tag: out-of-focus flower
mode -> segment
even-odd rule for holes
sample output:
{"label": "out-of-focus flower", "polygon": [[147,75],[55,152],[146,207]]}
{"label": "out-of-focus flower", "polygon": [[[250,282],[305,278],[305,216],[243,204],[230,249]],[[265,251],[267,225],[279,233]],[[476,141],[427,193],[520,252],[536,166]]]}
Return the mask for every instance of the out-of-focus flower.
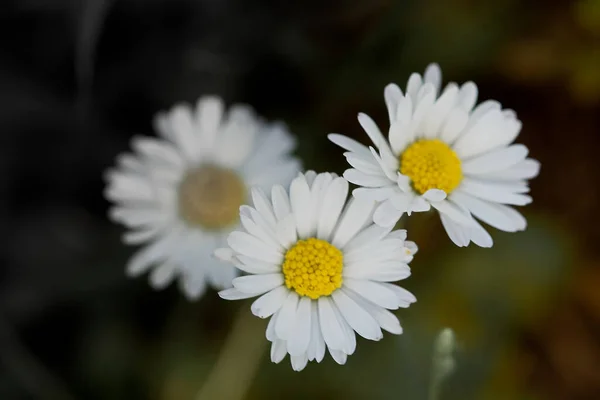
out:
{"label": "out-of-focus flower", "polygon": [[132,229],[122,237],[126,244],[148,244],[129,260],[126,270],[128,275],[137,276],[150,269],[150,284],[157,289],[165,287],[175,278],[179,276],[182,291],[192,300],[201,296],[207,283],[218,289],[229,287],[235,275],[234,268],[211,257],[215,249],[223,245],[228,234],[239,226],[239,207],[246,202],[250,185],[270,187],[277,183],[287,184],[299,172],[299,161],[289,155],[295,146],[295,140],[281,123],[268,124],[257,117],[249,107],[236,104],[226,113],[221,98],[205,97],[199,100],[195,109],[187,105],[178,105],[167,113],[160,113],[154,122],[160,138],[137,137],[132,140],[133,154],[121,154],[117,160],[117,167],[108,171],[106,177],[108,182],[105,196],[117,204],[110,210],[110,218]]}
{"label": "out-of-focus flower", "polygon": [[310,171],[293,179],[288,192],[279,184],[272,188],[270,201],[260,189],[252,190],[254,207],[242,206],[240,218],[244,229],[230,234],[228,238],[229,247],[217,250],[216,254],[220,259],[227,260],[249,275],[233,279],[233,288],[219,292],[222,298],[232,300],[261,296],[251,306],[252,313],[262,318],[271,317],[266,334],[268,340],[272,342],[271,360],[277,364],[289,353],[294,371],[302,370],[309,361],[321,362],[327,349],[336,363],[345,364],[348,355],[354,354],[356,343],[355,332],[366,339],[378,341],[383,337],[382,329],[395,334],[403,333],[399,321],[389,310],[408,306],[417,300],[409,291],[390,283],[410,276],[409,264],[417,250],[416,244],[405,240],[407,231],[377,226],[371,221],[375,203],[364,199],[348,199],[348,181],[331,173],[317,174]]}
{"label": "out-of-focus flower", "polygon": [[374,222],[381,226],[393,226],[404,213],[429,211],[433,207],[439,212],[442,223],[452,241],[459,246],[466,246],[472,241],[481,247],[491,247],[493,243],[491,236],[473,217],[501,230],[513,232],[526,229],[526,219],[509,205],[525,205],[531,202],[527,180],[538,175],[540,164],[535,160],[527,158],[528,148],[519,144],[511,144],[520,132],[521,124],[513,110],[503,110],[497,101],[488,100],[475,107],[478,91],[473,81],[460,86],[453,82],[449,83],[440,94],[441,70],[435,63],[427,68],[423,77],[415,73],[410,76],[405,93],[395,84],[388,85],[384,92],[390,120],[389,136],[387,140],[374,121],[364,113],[357,118],[375,146],[369,148],[347,137],[336,134],[329,135],[330,140],[348,151],[344,154],[352,168],[344,172],[344,178],[361,187],[353,191],[354,197],[368,199],[380,202],[373,216]]}

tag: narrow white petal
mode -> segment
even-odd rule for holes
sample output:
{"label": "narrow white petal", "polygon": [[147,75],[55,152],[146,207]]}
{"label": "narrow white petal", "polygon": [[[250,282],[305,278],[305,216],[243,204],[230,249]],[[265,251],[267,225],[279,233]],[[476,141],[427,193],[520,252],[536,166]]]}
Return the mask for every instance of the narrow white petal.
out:
{"label": "narrow white petal", "polygon": [[253,204],[255,208],[261,215],[266,221],[270,227],[274,229],[276,225],[276,218],[269,200],[264,192],[259,188],[252,188],[251,193]]}
{"label": "narrow white petal", "polygon": [[345,320],[358,334],[367,339],[376,341],[380,340],[383,336],[379,325],[374,318],[353,300],[342,290],[338,290],[332,293],[332,298]]}
{"label": "narrow white petal", "polygon": [[318,299],[318,307],[319,321],[323,337],[325,342],[330,349],[339,350],[343,350],[345,346],[345,337],[343,329],[338,320],[333,309],[332,300],[328,297],[323,296]]}
{"label": "narrow white petal", "polygon": [[273,210],[278,221],[280,221],[284,218],[288,216],[292,211],[292,207],[290,204],[290,199],[288,195],[283,186],[279,185],[275,185],[271,190],[271,199],[273,203]]}
{"label": "narrow white petal", "polygon": [[371,140],[374,145],[379,149],[384,146],[387,146],[387,142],[384,137],[379,128],[373,120],[367,115],[363,113],[358,113],[358,120],[360,124],[363,128]]}
{"label": "narrow white petal", "polygon": [[253,302],[251,306],[251,310],[253,314],[260,318],[265,318],[269,317],[279,310],[283,305],[284,302],[288,295],[289,291],[284,285],[282,285],[270,291],[263,295]]}
{"label": "narrow white petal", "polygon": [[386,200],[379,205],[375,211],[373,217],[373,221],[378,225],[384,227],[391,227],[395,225],[398,221],[402,215],[403,211],[396,209],[390,200]]}
{"label": "narrow white petal", "polygon": [[456,222],[463,225],[472,225],[472,220],[468,212],[455,204],[447,200],[444,200],[440,202],[431,203],[432,207],[436,208],[440,213],[446,215]]}
{"label": "narrow white petal", "polygon": [[343,178],[335,178],[326,191],[321,204],[319,205],[320,211],[317,221],[317,237],[324,240],[329,240],[336,225],[340,215],[346,202],[349,186],[348,181]]}
{"label": "narrow white petal", "polygon": [[256,296],[256,294],[252,293],[248,293],[242,292],[235,288],[231,288],[220,291],[218,294],[220,297],[226,300],[238,300],[250,298]]}
{"label": "narrow white petal", "polygon": [[443,190],[437,189],[430,189],[422,195],[425,199],[431,202],[438,202],[442,201],[446,198],[446,194]]}
{"label": "narrow white petal", "polygon": [[477,100],[478,93],[478,89],[475,83],[470,81],[463,84],[460,89],[459,93],[458,102],[459,107],[466,112],[470,112],[475,104]]}
{"label": "narrow white petal", "polygon": [[393,291],[397,297],[400,307],[406,308],[417,301],[416,297],[410,292],[402,287],[392,283],[379,283],[384,287]]}
{"label": "narrow white petal", "polygon": [[394,292],[388,288],[385,287],[380,283],[350,278],[346,278],[344,281],[344,286],[352,290],[367,300],[382,307],[389,309],[396,309],[400,306],[398,298]]}
{"label": "narrow white petal", "polygon": [[307,353],[311,337],[312,327],[311,325],[312,321],[312,313],[311,306],[312,300],[308,297],[302,297],[299,302],[297,309],[295,325],[292,330],[288,338],[287,347],[289,354],[293,356],[298,356]]}
{"label": "narrow white petal", "polygon": [[450,112],[447,118],[443,124],[441,128],[439,137],[444,142],[449,144],[453,144],[455,140],[459,137],[467,125],[469,118],[468,112],[460,108],[456,108]]}
{"label": "narrow white petal", "polygon": [[338,350],[334,350],[330,348],[328,348],[330,354],[334,361],[340,365],[344,365],[346,363],[347,359],[347,354],[342,351]]}
{"label": "narrow white petal", "polygon": [[252,258],[247,256],[237,254],[234,260],[234,265],[239,269],[250,274],[264,274],[280,272],[281,268],[280,264],[270,263]]}
{"label": "narrow white petal", "polygon": [[335,144],[344,149],[358,154],[359,155],[369,155],[370,153],[367,147],[355,140],[343,135],[337,134],[328,134],[328,139]]}
{"label": "narrow white petal", "polygon": [[524,230],[526,226],[526,221],[520,213],[510,207],[504,205],[483,200],[468,194],[461,191],[457,191],[451,195],[453,200],[469,209],[472,214],[486,223],[500,230],[508,232],[514,232]]}
{"label": "narrow white petal", "polygon": [[390,83],[385,87],[384,92],[384,97],[385,101],[388,111],[390,123],[391,125],[395,121],[396,117],[396,111],[399,103],[403,96],[402,91],[396,84]]}
{"label": "narrow white petal", "polygon": [[174,264],[169,262],[166,262],[156,267],[150,272],[149,279],[150,284],[153,288],[157,290],[161,290],[168,286],[174,279],[176,275],[177,270]]}
{"label": "narrow white petal", "polygon": [[540,168],[540,164],[537,160],[531,159],[526,159],[516,165],[501,171],[492,172],[482,175],[482,179],[499,180],[521,180],[530,179],[535,177],[539,174]]}
{"label": "narrow white petal", "polygon": [[354,197],[361,200],[366,201],[378,202],[386,200],[392,196],[396,191],[395,186],[387,186],[389,187],[375,188],[360,188],[354,189],[352,193]]}
{"label": "narrow white petal", "polygon": [[290,357],[293,370],[297,372],[301,371],[306,367],[308,360],[307,356],[304,352],[304,354],[295,356],[291,355]]}
{"label": "narrow white petal", "polygon": [[280,363],[285,357],[287,355],[287,351],[286,342],[283,340],[277,339],[272,342],[270,355],[271,359],[272,362],[276,364]]}
{"label": "narrow white petal", "polygon": [[436,93],[439,93],[442,77],[442,73],[440,68],[437,63],[432,63],[427,66],[423,76],[424,83],[431,83],[435,87]]}
{"label": "narrow white petal", "polygon": [[463,174],[472,174],[476,175],[499,171],[509,168],[525,160],[528,153],[528,150],[526,146],[519,144],[501,148],[488,153],[486,153],[463,162],[462,167]]}
{"label": "narrow white petal", "polygon": [[252,258],[274,264],[280,264],[283,260],[283,253],[278,249],[268,245],[250,234],[244,232],[234,231],[228,236],[227,241],[230,247],[237,252]]}
{"label": "narrow white petal", "polygon": [[483,181],[465,177],[461,183],[460,190],[472,195],[481,199],[504,204],[519,205],[526,205],[532,202],[531,196],[520,194],[528,190],[527,184],[519,183],[516,184],[512,182],[500,183],[485,181]]}
{"label": "narrow white petal", "polygon": [[252,293],[256,295],[261,294],[274,289],[284,284],[284,280],[283,275],[279,273],[273,274],[249,275],[235,278],[232,283],[235,288],[242,292],[248,293]]}
{"label": "narrow white petal", "polygon": [[460,247],[466,247],[470,242],[470,238],[465,227],[453,221],[451,218],[444,214],[440,214],[440,217],[442,224],[453,243]]}
{"label": "narrow white petal", "polygon": [[331,243],[337,248],[342,249],[360,230],[372,217],[372,213],[375,206],[375,202],[368,200],[353,198],[349,200],[349,201],[340,219],[339,225],[337,227]]}
{"label": "narrow white petal", "polygon": [[297,308],[299,300],[299,296],[293,291],[289,291],[288,295],[284,302],[282,307],[279,311],[275,327],[275,332],[278,338],[288,340],[296,322]]}
{"label": "narrow white petal", "polygon": [[304,176],[299,176],[292,181],[290,188],[290,201],[292,210],[295,218],[297,231],[300,237],[304,238],[308,237],[313,227],[311,225],[312,214],[311,203],[311,192]]}
{"label": "narrow white petal", "polygon": [[412,73],[409,78],[407,83],[406,96],[411,98],[411,99],[415,100],[417,96],[417,94],[423,84],[423,81],[420,74],[416,73]]}
{"label": "narrow white petal", "polygon": [[394,182],[389,179],[385,175],[383,171],[381,171],[381,175],[369,175],[355,169],[348,169],[343,174],[344,178],[350,182],[358,186],[369,187],[383,187],[388,186]]}

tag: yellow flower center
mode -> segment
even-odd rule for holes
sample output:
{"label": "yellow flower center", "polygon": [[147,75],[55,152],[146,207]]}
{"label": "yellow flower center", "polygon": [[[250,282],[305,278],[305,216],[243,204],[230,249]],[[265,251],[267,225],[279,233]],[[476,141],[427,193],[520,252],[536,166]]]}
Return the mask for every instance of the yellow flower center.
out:
{"label": "yellow flower center", "polygon": [[211,165],[202,165],[187,172],[179,185],[178,199],[179,213],[182,219],[191,225],[197,225],[207,229],[215,230],[224,228],[237,222],[239,218],[239,208],[244,202],[246,195],[246,189],[243,182],[236,173],[230,170]]}
{"label": "yellow flower center", "polygon": [[285,279],[286,286],[302,296],[307,296],[313,299],[317,299],[322,296],[327,296],[342,286],[343,253],[340,250],[326,241],[315,238],[311,238],[304,240],[300,240],[286,252],[283,267],[283,272]]}
{"label": "yellow flower center", "polygon": [[423,139],[415,142],[408,147],[400,156],[400,172],[411,179],[412,186],[418,193],[423,194],[430,189],[439,189],[449,194],[460,184],[462,177],[461,161],[454,151],[445,143],[438,139]]}

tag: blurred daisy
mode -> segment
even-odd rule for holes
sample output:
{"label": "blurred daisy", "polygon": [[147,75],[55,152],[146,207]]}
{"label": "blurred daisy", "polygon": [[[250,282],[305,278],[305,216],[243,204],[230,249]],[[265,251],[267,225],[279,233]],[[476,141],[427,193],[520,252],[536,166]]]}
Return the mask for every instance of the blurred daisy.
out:
{"label": "blurred daisy", "polygon": [[239,226],[239,206],[247,201],[249,186],[270,187],[277,183],[287,184],[299,171],[299,161],[289,155],[295,146],[295,140],[282,124],[267,124],[256,116],[249,107],[236,105],[226,114],[221,99],[214,97],[200,98],[195,109],[187,105],[178,105],[167,113],[160,113],[154,122],[161,138],[137,137],[132,140],[133,154],[121,154],[117,160],[117,167],[108,171],[105,196],[117,204],[110,211],[110,218],[132,229],[123,236],[124,243],[137,245],[148,243],[129,262],[126,269],[129,276],[137,276],[150,269],[150,284],[157,289],[163,288],[178,276],[182,291],[191,299],[198,298],[204,291],[207,283],[219,289],[230,287],[236,271],[229,264],[218,261],[212,255],[215,249],[223,245],[228,234]]}
{"label": "blurred daisy", "polygon": [[382,338],[382,329],[395,334],[403,333],[399,321],[388,309],[407,307],[417,300],[409,291],[390,283],[410,276],[409,263],[418,249],[414,243],[405,241],[407,231],[378,226],[372,223],[373,201],[354,198],[347,202],[348,181],[329,173],[316,174],[311,171],[294,178],[288,192],[280,185],[273,186],[270,201],[261,189],[252,190],[254,207],[242,206],[240,218],[244,229],[231,233],[228,238],[229,247],[217,250],[216,254],[220,259],[227,260],[249,275],[233,279],[233,288],[218,293],[223,299],[234,300],[260,296],[251,306],[252,314],[262,318],[271,317],[266,334],[268,340],[272,342],[271,360],[277,364],[289,353],[294,371],[302,370],[309,361],[322,361],[326,348],[337,363],[344,364],[348,355],[353,354],[356,346],[355,332],[366,339],[378,341]]}
{"label": "blurred daisy", "polygon": [[383,226],[393,226],[404,213],[429,211],[432,206],[439,212],[443,226],[451,239],[457,246],[466,246],[472,241],[481,247],[491,247],[493,243],[491,236],[473,217],[503,231],[512,232],[526,229],[526,219],[510,205],[522,206],[530,203],[528,180],[538,174],[540,166],[536,160],[527,158],[528,150],[524,145],[511,144],[519,134],[521,125],[514,111],[503,109],[498,101],[488,100],[474,108],[477,97],[477,86],[471,81],[459,87],[455,82],[449,83],[440,94],[441,72],[436,63],[427,68],[423,77],[416,73],[411,75],[404,94],[396,84],[390,84],[385,88],[384,95],[391,123],[387,140],[375,123],[367,114],[359,114],[358,120],[375,146],[369,148],[347,137],[336,134],[329,135],[329,140],[349,151],[344,154],[352,168],[344,172],[344,178],[361,187],[353,191],[353,196],[381,202],[374,213],[374,223]]}

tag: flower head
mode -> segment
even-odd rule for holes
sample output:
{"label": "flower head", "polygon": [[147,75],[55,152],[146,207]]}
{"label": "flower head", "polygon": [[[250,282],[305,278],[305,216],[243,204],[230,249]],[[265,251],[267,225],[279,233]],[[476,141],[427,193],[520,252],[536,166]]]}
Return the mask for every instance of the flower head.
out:
{"label": "flower head", "polygon": [[352,139],[338,134],[329,135],[330,140],[346,150],[345,156],[352,167],[344,173],[344,177],[360,187],[352,192],[355,197],[369,199],[380,202],[373,217],[375,223],[382,226],[393,226],[404,213],[429,211],[432,207],[438,211],[443,225],[452,241],[459,246],[467,246],[471,241],[482,247],[492,247],[492,237],[473,217],[501,230],[511,232],[525,230],[527,220],[510,205],[522,206],[530,203],[528,180],[538,174],[540,166],[536,160],[527,158],[528,148],[519,144],[512,144],[520,132],[521,124],[514,111],[505,109],[496,101],[488,100],[475,107],[478,87],[471,81],[460,86],[451,81],[440,94],[441,71],[435,63],[427,68],[423,77],[416,73],[411,75],[405,93],[395,84],[388,85],[384,92],[390,123],[387,140],[374,121],[365,114],[359,114],[358,120],[375,146],[368,148]]}
{"label": "flower head", "polygon": [[348,199],[348,181],[333,174],[308,171],[293,180],[288,191],[278,184],[272,188],[270,200],[260,189],[252,189],[253,207],[242,206],[240,217],[243,229],[232,232],[228,238],[229,247],[217,250],[216,256],[232,263],[247,275],[233,279],[233,288],[219,292],[223,299],[234,300],[260,296],[251,306],[252,313],[262,318],[270,318],[266,335],[271,344],[271,361],[278,363],[289,353],[294,370],[302,370],[309,361],[321,362],[327,349],[336,362],[343,365],[356,348],[355,332],[367,339],[379,340],[383,337],[382,329],[398,335],[403,331],[398,320],[389,310],[408,306],[416,300],[411,293],[391,282],[403,279],[410,275],[409,264],[417,250],[416,244],[406,241],[406,230],[393,231],[391,226],[381,227],[371,223],[375,203],[367,199]]}
{"label": "flower head", "polygon": [[250,186],[261,186],[269,188],[276,183],[287,184],[298,173],[299,161],[289,156],[295,145],[295,140],[283,125],[266,123],[257,117],[249,107],[237,105],[225,112],[222,100],[215,97],[204,97],[199,100],[195,108],[180,104],[167,113],[160,113],[155,120],[159,138],[137,137],[132,140],[133,153],[119,155],[116,167],[107,172],[107,187],[104,195],[116,204],[110,211],[111,218],[131,229],[123,238],[126,244],[146,244],[127,264],[127,274],[137,276],[150,269],[150,283],[157,289],[167,286],[174,278],[179,277],[182,290],[190,298],[197,298],[203,293],[207,283],[219,289],[229,287],[236,271],[233,267],[212,257],[215,248],[224,244],[228,234],[239,225],[239,207],[247,201]]}

